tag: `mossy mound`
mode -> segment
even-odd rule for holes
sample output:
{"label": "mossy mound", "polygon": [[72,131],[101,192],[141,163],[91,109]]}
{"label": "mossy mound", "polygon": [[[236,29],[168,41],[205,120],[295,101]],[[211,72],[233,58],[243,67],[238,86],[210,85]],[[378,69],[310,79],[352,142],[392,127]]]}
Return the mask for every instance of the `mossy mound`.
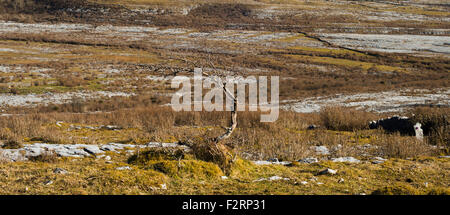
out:
{"label": "mossy mound", "polygon": [[236,159],[236,160],[233,164],[230,170],[230,176],[249,177],[257,173],[258,169],[257,171],[258,166],[254,164],[250,161],[241,159]]}
{"label": "mossy mound", "polygon": [[394,186],[387,186],[376,190],[372,192],[372,195],[421,195],[421,193],[415,188],[409,185],[396,185]]}
{"label": "mossy mound", "polygon": [[149,162],[147,167],[163,173],[172,177],[182,177],[180,178],[188,177],[194,179],[211,179],[218,178],[224,174],[220,168],[214,163],[197,160],[181,160],[179,161],[168,160],[164,161],[159,161]]}
{"label": "mossy mound", "polygon": [[174,148],[154,148],[142,152],[138,152],[130,157],[128,160],[128,163],[144,165],[150,161],[171,160],[179,160],[184,159],[189,157],[182,149]]}
{"label": "mossy mound", "polygon": [[181,149],[173,148],[155,148],[143,152],[137,153],[128,159],[129,163],[142,166],[147,169],[151,169],[165,174],[171,177],[187,177],[195,179],[206,179],[217,178],[224,175],[224,174],[217,164],[213,163],[194,159],[193,155],[187,153]]}

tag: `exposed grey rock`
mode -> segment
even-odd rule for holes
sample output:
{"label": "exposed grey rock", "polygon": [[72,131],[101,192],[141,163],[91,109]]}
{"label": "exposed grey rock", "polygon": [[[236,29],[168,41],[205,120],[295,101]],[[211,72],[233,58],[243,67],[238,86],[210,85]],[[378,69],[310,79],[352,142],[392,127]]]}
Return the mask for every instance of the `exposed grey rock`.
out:
{"label": "exposed grey rock", "polygon": [[273,177],[266,178],[262,178],[255,180],[254,181],[254,182],[265,181],[271,181],[286,180],[284,181],[290,180],[289,178],[285,178],[278,176],[271,176]]}
{"label": "exposed grey rock", "polygon": [[341,144],[337,144],[337,145],[332,147],[332,148],[333,151],[337,151],[341,149],[342,147],[342,145]]}
{"label": "exposed grey rock", "polygon": [[338,158],[333,158],[331,159],[333,163],[334,162],[345,162],[354,163],[358,163],[361,161],[353,157],[340,157]]}
{"label": "exposed grey rock", "polygon": [[[4,149],[0,148],[0,159],[8,161],[26,161],[30,157],[38,156],[45,153],[51,152],[61,157],[71,157],[78,158],[87,157],[93,155],[104,154],[105,151],[110,151],[114,152],[119,153],[120,150],[124,150],[130,148],[137,148],[160,147],[179,147],[184,150],[190,150],[189,146],[180,145],[176,143],[153,143],[146,145],[121,144],[117,143],[110,143],[102,145],[84,144],[56,144],[36,143],[31,144],[25,144],[22,148],[18,149]],[[108,160],[108,156],[104,159]]]}
{"label": "exposed grey rock", "polygon": [[128,166],[124,166],[120,167],[117,167],[116,170],[131,170],[132,168]]}
{"label": "exposed grey rock", "polygon": [[338,181],[338,183],[344,183],[346,181],[342,178],[341,177]]}
{"label": "exposed grey rock", "polygon": [[306,158],[298,160],[298,162],[302,163],[306,163],[310,164],[313,163],[317,163],[318,161],[318,159],[313,157],[310,157]]}
{"label": "exposed grey rock", "polygon": [[112,125],[107,125],[105,126],[104,125],[100,126],[101,129],[112,130],[121,130],[122,128],[123,127]]}
{"label": "exposed grey rock", "polygon": [[337,172],[337,170],[335,170],[327,168],[328,169],[323,170],[318,173],[318,175],[335,175]]}
{"label": "exposed grey rock", "polygon": [[101,150],[100,149],[97,145],[96,145],[89,145],[85,147],[84,146],[84,150],[91,154],[101,154],[105,152]]}
{"label": "exposed grey rock", "polygon": [[273,165],[271,164],[280,165],[290,165],[291,163],[292,162],[284,161],[279,162],[263,161],[253,161],[254,164],[259,165]]}
{"label": "exposed grey rock", "polygon": [[0,160],[5,161],[13,161],[11,162],[19,161],[23,161],[28,160],[26,156],[25,157],[23,153],[20,152],[24,150],[14,149],[0,149]]}
{"label": "exposed grey rock", "polygon": [[60,168],[55,168],[53,172],[53,173],[58,174],[66,174],[69,172],[67,170]]}
{"label": "exposed grey rock", "polygon": [[46,185],[50,185],[53,184],[53,181],[51,180],[47,180],[49,181],[46,181],[42,184]]}
{"label": "exposed grey rock", "polygon": [[379,164],[383,163],[388,159],[386,159],[379,157],[373,157],[371,160],[372,163],[375,164]]}
{"label": "exposed grey rock", "polygon": [[313,146],[311,147],[317,154],[322,155],[328,155],[330,154],[329,149],[325,146]]}

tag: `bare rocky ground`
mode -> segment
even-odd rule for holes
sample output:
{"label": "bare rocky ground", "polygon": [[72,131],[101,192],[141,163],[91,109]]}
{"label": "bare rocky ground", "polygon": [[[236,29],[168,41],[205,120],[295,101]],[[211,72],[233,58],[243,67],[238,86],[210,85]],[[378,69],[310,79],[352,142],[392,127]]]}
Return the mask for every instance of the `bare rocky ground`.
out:
{"label": "bare rocky ground", "polygon": [[[187,157],[178,161],[178,172],[173,172],[174,160],[152,161],[146,164],[129,162],[129,157],[149,148],[184,148],[174,130],[188,133],[215,132],[220,125],[176,127],[161,131],[149,124],[134,126],[134,122],[120,130],[105,129],[84,118],[90,114],[102,114],[102,121],[114,125],[125,123],[108,113],[120,110],[134,112],[146,104],[166,106],[174,90],[170,88],[171,77],[178,75],[192,76],[192,71],[196,66],[223,76],[280,75],[280,98],[282,111],[313,114],[328,106],[350,107],[385,116],[406,113],[414,107],[428,106],[445,108],[450,106],[449,91],[450,21],[449,4],[443,1],[245,1],[240,4],[226,2],[124,1],[103,0],[69,4],[47,9],[39,7],[16,9],[5,7],[0,17],[0,117],[5,118],[1,137],[5,147],[9,137],[23,132],[25,126],[10,126],[7,121],[19,121],[42,111],[49,114],[67,113],[78,123],[58,125],[58,115],[39,125],[39,129],[51,129],[43,138],[24,137],[20,146],[0,149],[1,156],[6,163],[0,164],[0,193],[163,194],[195,193],[320,194],[366,194],[385,188],[383,195],[398,190],[411,194],[448,193],[449,161],[443,146],[430,145],[420,146],[423,151],[442,150],[429,157],[401,156],[387,153],[385,135],[364,130],[331,132],[320,135],[306,130],[305,121],[270,133],[280,133],[285,130],[300,135],[293,140],[271,138],[278,142],[288,141],[288,145],[276,145],[275,153],[263,147],[242,147],[239,154],[242,159],[230,174],[210,164]],[[249,137],[238,134],[234,142],[246,142]],[[400,140],[416,142],[413,137],[395,137]],[[46,162],[45,157],[58,156],[55,162]],[[36,172],[44,176],[34,180],[22,176],[36,177]],[[120,183],[125,185],[114,188],[104,185]],[[389,187],[394,180],[396,188]],[[74,187],[64,191],[68,184]],[[192,185],[182,187],[187,181]],[[302,153],[292,152],[300,148]],[[197,190],[200,185],[207,188]]]}

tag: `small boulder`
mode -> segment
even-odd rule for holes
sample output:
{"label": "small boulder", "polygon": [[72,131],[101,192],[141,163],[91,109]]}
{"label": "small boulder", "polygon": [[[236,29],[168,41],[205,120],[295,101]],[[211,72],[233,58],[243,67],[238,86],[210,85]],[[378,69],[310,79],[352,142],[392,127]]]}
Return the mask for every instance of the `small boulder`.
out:
{"label": "small boulder", "polygon": [[328,169],[323,170],[318,173],[318,175],[333,175],[337,174],[337,170],[335,170],[327,168]]}
{"label": "small boulder", "polygon": [[116,170],[131,170],[132,168],[128,166],[124,166],[120,167],[117,167]]}
{"label": "small boulder", "polygon": [[310,164],[313,163],[317,163],[318,161],[318,159],[313,157],[310,157],[306,158],[298,160],[298,162],[302,163],[306,163]]}
{"label": "small boulder", "polygon": [[330,154],[329,149],[325,146],[313,146],[312,149],[317,153],[315,154],[324,155],[328,155]]}
{"label": "small boulder", "polygon": [[371,161],[372,164],[380,164],[385,162],[386,160],[386,159],[379,157],[373,157]]}
{"label": "small boulder", "polygon": [[52,180],[48,180],[43,183],[45,185],[49,185],[53,184],[53,181]]}
{"label": "small boulder", "polygon": [[69,172],[67,170],[60,168],[55,168],[53,172],[53,173],[58,174],[66,174]]}
{"label": "small boulder", "polygon": [[361,161],[353,157],[340,157],[338,158],[333,158],[331,159],[333,163],[334,162],[345,162],[354,163],[358,163]]}

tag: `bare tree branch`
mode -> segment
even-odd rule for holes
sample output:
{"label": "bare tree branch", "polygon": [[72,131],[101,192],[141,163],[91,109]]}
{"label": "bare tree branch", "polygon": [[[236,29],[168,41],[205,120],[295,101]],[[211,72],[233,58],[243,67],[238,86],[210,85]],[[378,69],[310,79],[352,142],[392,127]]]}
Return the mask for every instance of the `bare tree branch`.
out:
{"label": "bare tree branch", "polygon": [[[225,84],[221,81],[214,80],[216,84],[221,85],[223,90],[227,96],[233,100],[233,107],[231,111],[231,120],[230,127],[226,128],[226,132],[220,136],[216,138],[216,142],[219,142],[230,137],[233,132],[237,126],[237,98],[238,97],[234,96],[234,92],[230,92],[229,89],[227,89]],[[209,61],[210,64],[214,70],[216,70],[215,66]],[[203,72],[204,75],[208,76],[210,75],[205,72]]]}

